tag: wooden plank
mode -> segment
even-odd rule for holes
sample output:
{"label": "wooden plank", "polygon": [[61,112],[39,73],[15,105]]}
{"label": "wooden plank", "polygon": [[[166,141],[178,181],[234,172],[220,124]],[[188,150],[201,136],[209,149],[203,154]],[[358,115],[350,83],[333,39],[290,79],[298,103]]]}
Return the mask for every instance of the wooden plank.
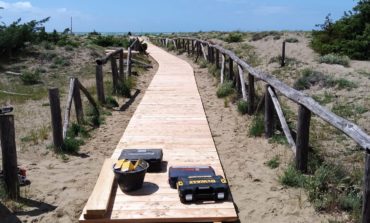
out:
{"label": "wooden plank", "polygon": [[74,92],[75,84],[75,78],[70,78],[69,95],[68,93],[66,108],[64,116],[63,131],[63,139],[67,138],[66,137],[67,132],[69,124],[70,114],[72,103],[73,96]]}
{"label": "wooden plank", "polygon": [[369,223],[370,221],[370,156],[369,152],[366,152],[365,159],[365,171],[364,178],[363,195],[363,199],[362,218],[362,223]]}
{"label": "wooden plank", "polygon": [[288,125],[285,118],[281,107],[277,97],[275,93],[270,86],[269,88],[268,86],[268,91],[274,104],[275,109],[278,115],[280,122],[282,126],[283,131],[286,137],[288,142],[291,146],[292,149],[295,155],[296,152],[296,146],[294,140],[292,136]]}
{"label": "wooden plank", "polygon": [[221,68],[220,79],[221,85],[224,81],[225,71],[226,61],[225,56],[223,53],[221,56],[222,57]]}
{"label": "wooden plank", "polygon": [[245,85],[243,70],[241,66],[239,65],[238,64],[239,78],[240,82],[242,91],[242,97],[244,101],[247,101],[247,95]]}
{"label": "wooden plank", "polygon": [[271,138],[273,134],[274,128],[274,122],[273,103],[270,95],[268,92],[269,85],[266,85],[265,90],[265,113],[264,117],[265,135],[266,138]]}
{"label": "wooden plank", "polygon": [[86,211],[83,216],[87,219],[92,218],[90,217],[96,218],[98,217],[103,218],[107,212],[110,198],[112,190],[114,179],[114,174],[112,168],[114,161],[111,159],[106,159],[103,165],[96,184],[91,195],[88,200],[86,206]]}
{"label": "wooden plank", "polygon": [[307,172],[308,164],[308,160],[309,138],[309,129],[310,125],[311,113],[307,108],[302,105],[300,105],[298,113],[297,133],[296,146],[296,165],[297,169],[304,173]]}
{"label": "wooden plank", "polygon": [[[148,52],[157,60],[160,66],[149,87],[131,119],[121,139],[113,153],[111,159],[117,159],[123,149],[132,148],[163,148],[163,173],[146,173],[144,187],[136,191],[125,193],[117,187],[113,188],[112,198],[106,215],[101,219],[85,219],[83,215],[79,222],[185,222],[208,222],[230,220],[236,220],[237,216],[232,200],[219,203],[200,205],[185,205],[180,202],[177,190],[170,188],[168,181],[168,170],[170,166],[185,165],[211,165],[219,175],[225,175],[213,141],[194,76],[193,70],[189,64],[162,50],[149,44]],[[181,45],[187,48],[187,43]]]}
{"label": "wooden plank", "polygon": [[61,109],[60,104],[59,89],[57,88],[50,88],[48,91],[49,96],[49,100],[51,112],[51,116],[53,136],[53,144],[56,149],[60,149],[62,147],[63,143],[63,133],[62,128],[63,130],[62,124]]}

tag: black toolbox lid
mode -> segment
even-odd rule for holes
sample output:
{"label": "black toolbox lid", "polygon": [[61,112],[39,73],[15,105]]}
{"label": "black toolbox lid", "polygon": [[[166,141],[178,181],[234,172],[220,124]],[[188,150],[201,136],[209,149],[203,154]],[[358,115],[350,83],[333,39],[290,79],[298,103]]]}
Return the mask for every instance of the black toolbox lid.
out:
{"label": "black toolbox lid", "polygon": [[158,161],[158,162],[162,161],[163,156],[163,152],[162,149],[123,149],[119,157],[119,159],[137,160],[140,159],[147,161]]}

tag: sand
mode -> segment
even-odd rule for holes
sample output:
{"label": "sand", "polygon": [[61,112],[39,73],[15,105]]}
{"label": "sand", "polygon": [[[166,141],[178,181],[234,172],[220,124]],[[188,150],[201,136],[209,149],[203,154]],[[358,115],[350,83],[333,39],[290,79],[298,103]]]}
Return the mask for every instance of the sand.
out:
{"label": "sand", "polygon": [[[240,222],[285,222],[327,222],[328,219],[334,219],[338,216],[333,216],[317,213],[307,199],[305,192],[301,189],[286,188],[279,183],[278,179],[282,172],[286,167],[293,155],[289,148],[278,144],[270,144],[265,138],[254,138],[248,136],[248,127],[251,123],[251,118],[246,115],[243,116],[238,113],[235,104],[229,102],[227,107],[224,106],[224,100],[217,98],[216,93],[217,87],[217,83],[214,77],[204,68],[202,69],[185,56],[180,56],[194,66],[196,80],[214,140],[223,166],[231,187],[232,195],[239,213]],[[280,167],[274,170],[266,166],[265,163],[276,155],[280,156],[283,163]]]}
{"label": "sand", "polygon": [[[158,67],[154,61],[155,67],[144,74],[138,76],[136,88],[142,90],[130,107],[125,111],[121,112],[117,111],[112,111],[112,116],[107,116],[104,124],[99,128],[92,132],[91,138],[87,140],[85,145],[81,146],[80,151],[78,156],[69,156],[68,160],[64,161],[54,155],[45,148],[34,146],[29,149],[24,149],[18,153],[19,158],[18,163],[27,169],[28,177],[32,183],[30,187],[21,188],[21,195],[26,198],[21,206],[17,208],[15,215],[9,216],[5,222],[27,222],[64,223],[77,222],[83,207],[91,193],[96,181],[102,165],[105,158],[110,157],[130,119],[145,92],[145,91]],[[48,117],[39,117],[48,120]],[[0,207],[2,213],[4,207]],[[32,109],[38,106],[31,106]],[[42,151],[35,151],[36,148]],[[40,124],[44,122],[36,122]]]}

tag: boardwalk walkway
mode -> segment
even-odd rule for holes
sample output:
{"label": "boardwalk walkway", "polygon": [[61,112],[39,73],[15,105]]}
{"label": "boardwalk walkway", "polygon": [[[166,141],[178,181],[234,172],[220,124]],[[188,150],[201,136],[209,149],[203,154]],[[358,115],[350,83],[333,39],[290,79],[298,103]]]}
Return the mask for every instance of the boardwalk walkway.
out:
{"label": "boardwalk walkway", "polygon": [[[127,127],[117,147],[112,156],[113,161],[117,159],[122,149],[133,148],[162,148],[164,153],[163,159],[167,164],[167,171],[170,166],[179,165],[211,165],[219,175],[224,175],[223,171],[212,137],[197,87],[192,67],[186,62],[149,43],[148,52],[159,64],[159,68],[143,98]],[[80,222],[164,222],[231,221],[236,220],[236,212],[232,202],[214,203],[198,205],[197,204],[185,205],[179,201],[177,190],[170,188],[168,184],[168,171],[160,173],[150,173],[146,175],[143,189],[126,195],[118,188],[114,187],[106,219],[99,219],[85,220],[82,215]]]}

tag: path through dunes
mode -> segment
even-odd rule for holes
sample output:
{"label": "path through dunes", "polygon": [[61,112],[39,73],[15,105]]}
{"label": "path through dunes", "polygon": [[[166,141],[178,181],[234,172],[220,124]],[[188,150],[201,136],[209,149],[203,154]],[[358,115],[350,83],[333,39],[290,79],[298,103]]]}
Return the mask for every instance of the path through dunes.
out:
{"label": "path through dunes", "polygon": [[[186,62],[149,43],[148,52],[158,62],[159,68],[144,96],[128,125],[117,147],[112,156],[113,161],[117,159],[122,149],[133,148],[162,148],[164,154],[163,159],[167,164],[167,170],[170,166],[185,165],[211,165],[219,175],[224,175],[222,167],[211,134],[197,87],[192,67]],[[143,190],[130,194],[125,194],[118,188],[114,188],[110,206],[105,221],[124,222],[164,222],[205,221],[234,221],[237,217],[233,203],[229,201],[220,203],[199,205],[194,204],[184,205],[179,201],[177,190],[170,188],[168,184],[168,171],[160,173],[147,173]],[[82,215],[80,222],[96,222],[100,220],[85,220]],[[146,193],[149,186],[155,189],[150,193]]]}

